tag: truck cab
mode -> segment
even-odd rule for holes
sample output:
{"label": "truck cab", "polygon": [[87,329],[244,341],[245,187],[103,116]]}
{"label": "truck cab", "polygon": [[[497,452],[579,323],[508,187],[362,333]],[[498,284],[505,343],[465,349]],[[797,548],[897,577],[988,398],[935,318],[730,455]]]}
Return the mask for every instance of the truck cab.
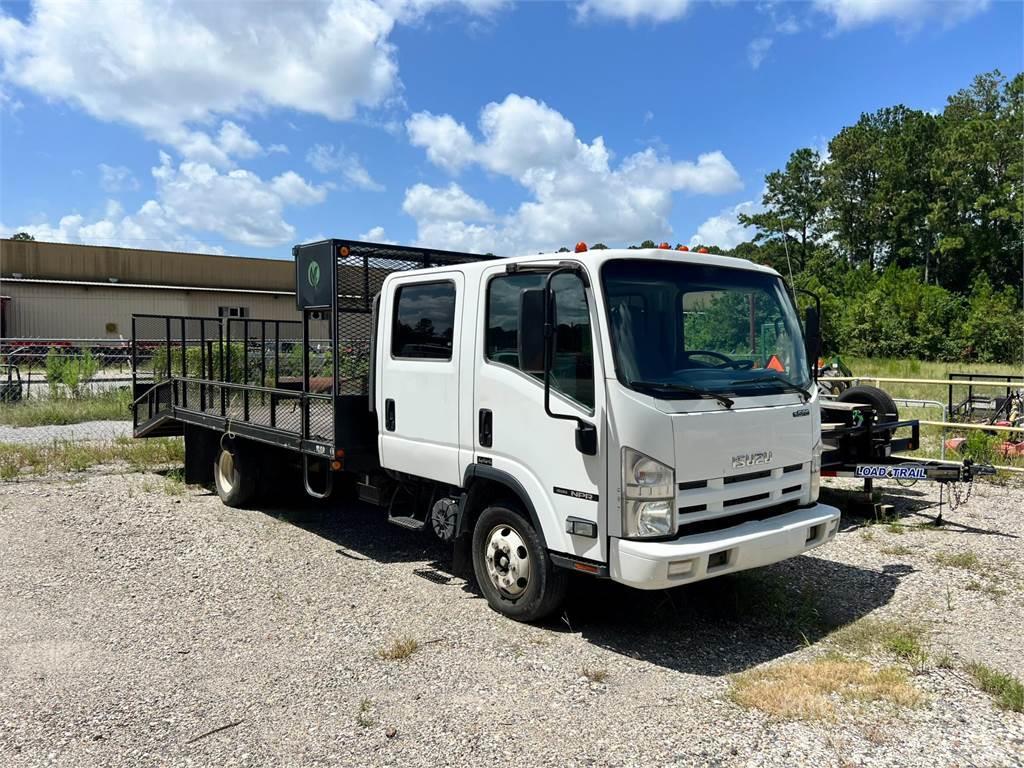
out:
{"label": "truck cab", "polygon": [[605,250],[471,262],[388,274],[382,283],[375,319],[371,406],[377,420],[377,449],[382,474],[395,483],[429,488],[429,527],[468,551],[480,587],[493,608],[517,620],[537,620],[559,609],[569,570],[607,578],[641,589],[661,589],[773,563],[820,546],[834,537],[839,525],[838,509],[818,503],[821,447],[819,405],[795,304],[779,273],[766,267],[730,257],[657,249]]}

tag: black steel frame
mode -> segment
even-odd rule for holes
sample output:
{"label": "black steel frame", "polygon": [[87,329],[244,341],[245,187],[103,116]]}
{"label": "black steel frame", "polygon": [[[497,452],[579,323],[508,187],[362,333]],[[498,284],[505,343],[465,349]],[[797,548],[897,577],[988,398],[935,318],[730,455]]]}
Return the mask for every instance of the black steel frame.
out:
{"label": "black steel frame", "polygon": [[[372,407],[372,345],[376,323],[375,299],[383,278],[391,272],[440,266],[491,259],[495,256],[344,240],[328,240],[294,247],[293,254],[297,259],[303,248],[330,248],[333,262],[331,307],[301,308],[301,320],[137,314],[132,317],[131,359],[134,403],[133,418],[136,436],[169,433],[152,429],[156,422],[190,423],[329,460],[340,459],[348,470],[364,471],[379,466],[376,444],[377,426]],[[331,354],[331,392],[311,392],[310,326],[314,315],[326,316]],[[285,327],[296,333],[295,343],[303,345],[300,381],[284,381],[281,376],[281,332]],[[366,335],[355,352],[367,369],[350,380],[341,378],[342,344],[350,344],[353,333]],[[140,363],[151,346],[162,348],[167,360],[159,379],[140,376]],[[300,420],[295,430],[279,423],[276,405],[290,401],[297,403]],[[311,424],[311,410],[330,410],[331,436],[326,440]],[[139,340],[139,323],[163,323],[158,345]],[[243,381],[232,381],[232,343],[241,341]],[[189,370],[188,349],[199,346],[199,372]],[[253,402],[269,409],[266,423],[256,423]],[[257,361],[250,360],[250,339],[260,342]],[[268,329],[273,329],[274,355],[268,355]],[[249,370],[254,361],[259,383],[249,382]],[[198,338],[189,338],[189,325],[198,325]],[[180,353],[180,372],[173,357]],[[241,327],[241,337],[231,329]],[[242,408],[232,407],[240,399]],[[345,387],[355,392],[342,394]]]}

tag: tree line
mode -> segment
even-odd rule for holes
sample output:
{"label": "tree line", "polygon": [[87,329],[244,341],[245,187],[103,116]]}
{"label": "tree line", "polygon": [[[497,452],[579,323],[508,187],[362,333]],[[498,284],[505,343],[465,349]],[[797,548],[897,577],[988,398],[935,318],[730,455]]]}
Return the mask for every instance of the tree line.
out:
{"label": "tree line", "polygon": [[754,237],[727,252],[709,243],[711,253],[726,253],[772,266],[796,285],[822,297],[826,351],[855,355],[907,357],[957,362],[988,361],[1021,364],[1024,360],[1024,314],[1021,303],[1024,262],[1024,73],[1009,79],[997,71],[977,75],[970,86],[950,96],[942,113],[934,114],[899,105],[864,114],[833,137],[824,156],[812,147],[794,150],[784,167],[767,174],[760,212],[740,215],[739,222],[751,228]]}

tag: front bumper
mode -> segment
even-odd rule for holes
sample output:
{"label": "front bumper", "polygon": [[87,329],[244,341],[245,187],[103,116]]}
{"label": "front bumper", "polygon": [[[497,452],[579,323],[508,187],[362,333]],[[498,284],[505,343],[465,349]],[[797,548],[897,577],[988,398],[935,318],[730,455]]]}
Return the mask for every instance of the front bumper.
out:
{"label": "front bumper", "polygon": [[611,538],[610,544],[609,570],[612,579],[636,588],[647,589],[662,589],[778,562],[822,545],[833,538],[839,527],[840,512],[836,508],[822,504],[812,506],[760,521],[751,521],[717,531],[686,536],[668,542],[647,542]]}

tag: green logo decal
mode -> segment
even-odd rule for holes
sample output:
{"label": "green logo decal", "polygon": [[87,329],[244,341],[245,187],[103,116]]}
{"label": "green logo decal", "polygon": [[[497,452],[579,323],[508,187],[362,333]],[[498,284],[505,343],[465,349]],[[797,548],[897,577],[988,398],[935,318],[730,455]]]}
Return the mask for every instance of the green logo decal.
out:
{"label": "green logo decal", "polygon": [[319,264],[315,261],[311,261],[308,268],[307,274],[307,278],[310,286],[315,289],[318,285],[320,278],[320,269]]}

